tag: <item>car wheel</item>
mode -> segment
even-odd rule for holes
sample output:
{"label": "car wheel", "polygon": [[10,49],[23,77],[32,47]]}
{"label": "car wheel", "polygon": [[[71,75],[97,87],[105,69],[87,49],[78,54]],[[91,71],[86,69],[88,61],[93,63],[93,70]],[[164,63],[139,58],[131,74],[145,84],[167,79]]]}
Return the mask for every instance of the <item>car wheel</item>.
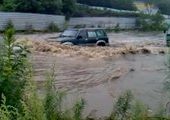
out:
{"label": "car wheel", "polygon": [[61,44],[66,45],[71,45],[69,46],[75,45],[71,42],[65,42]]}
{"label": "car wheel", "polygon": [[106,42],[102,40],[100,41],[99,41],[95,44],[98,46],[106,46]]}

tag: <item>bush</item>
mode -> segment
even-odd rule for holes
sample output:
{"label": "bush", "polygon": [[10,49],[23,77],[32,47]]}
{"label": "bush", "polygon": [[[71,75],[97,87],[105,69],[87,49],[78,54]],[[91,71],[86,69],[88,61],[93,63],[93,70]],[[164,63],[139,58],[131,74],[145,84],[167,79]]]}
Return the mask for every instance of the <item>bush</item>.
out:
{"label": "bush", "polygon": [[135,1],[133,0],[99,0],[101,1],[97,0],[77,0],[78,2],[78,3],[90,5],[92,6],[96,6],[109,8],[113,8],[123,10],[121,9],[128,10],[136,10],[136,9],[133,3]]}
{"label": "bush", "polygon": [[56,26],[58,25],[53,22],[52,22],[47,26],[46,31],[49,32],[59,32],[60,30],[58,26]]}
{"label": "bush", "polygon": [[114,107],[113,114],[112,112],[111,119],[120,120],[118,119],[122,120],[126,120],[128,118],[130,109],[131,109],[132,97],[132,93],[129,91],[123,94],[123,95],[119,97]]}
{"label": "bush", "polygon": [[0,106],[0,120],[14,120],[12,119],[21,120],[82,120],[82,111],[84,108],[84,100],[81,100],[76,103],[73,107],[73,108],[68,110],[64,110],[62,109],[63,99],[65,95],[61,92],[57,91],[56,90],[54,87],[54,74],[50,74],[50,75],[47,80],[46,89],[46,93],[44,98],[40,98],[36,92],[36,87],[33,82],[34,81],[29,81],[26,87],[25,86],[25,91],[23,97],[23,99],[21,99],[22,111],[18,113],[18,109],[7,104],[6,101],[6,99],[3,95],[2,98],[2,103]]}
{"label": "bush", "polygon": [[26,23],[25,28],[25,32],[29,34],[32,34],[34,31],[33,25],[31,24]]}
{"label": "bush", "polygon": [[151,15],[141,14],[139,18],[137,19],[136,24],[137,28],[138,28],[143,31],[161,31],[165,30],[167,26],[166,26],[164,17],[158,12],[159,13],[157,13],[153,15]]}
{"label": "bush", "polygon": [[[21,103],[20,101],[22,97],[24,88],[25,88],[26,83],[29,78],[30,73],[28,65],[26,50],[20,46],[15,44],[14,31],[13,29],[9,29],[5,31],[4,37],[3,52],[1,49],[0,53],[1,57],[0,58],[0,95],[4,94],[5,95],[7,99],[6,103],[14,107],[19,108],[21,107]],[[1,101],[3,99],[1,98],[0,98]]]}
{"label": "bush", "polygon": [[78,4],[77,9],[73,15],[73,17],[138,17],[139,15],[139,13],[121,12],[117,11],[113,11],[105,9],[103,10],[91,8],[87,6],[83,5],[79,5]]}
{"label": "bush", "polygon": [[5,32],[6,31],[9,29],[15,29],[14,26],[13,22],[11,21],[13,20],[8,20],[4,28]]}
{"label": "bush", "polygon": [[115,32],[119,32],[120,30],[120,25],[121,24],[117,23],[114,29]]}

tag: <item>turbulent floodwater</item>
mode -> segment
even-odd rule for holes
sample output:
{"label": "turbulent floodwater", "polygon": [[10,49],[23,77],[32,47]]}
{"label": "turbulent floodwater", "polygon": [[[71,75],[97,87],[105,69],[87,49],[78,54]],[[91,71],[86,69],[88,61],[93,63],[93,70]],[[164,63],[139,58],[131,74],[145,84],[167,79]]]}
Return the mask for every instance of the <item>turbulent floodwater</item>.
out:
{"label": "turbulent floodwater", "polygon": [[[68,94],[65,101],[66,102],[65,106],[68,107],[72,105],[77,99],[81,98],[85,99],[86,103],[86,108],[84,112],[84,115],[94,114],[98,117],[104,116],[108,116],[112,110],[113,104],[117,97],[127,90],[131,90],[133,93],[136,99],[138,99],[147,105],[149,109],[156,110],[161,103],[165,106],[168,100],[164,91],[163,90],[163,84],[166,80],[166,77],[168,73],[168,68],[166,64],[168,60],[168,55],[162,54],[165,52],[157,52],[153,54],[138,54],[133,52],[136,48],[136,46],[148,47],[163,47],[164,49],[165,43],[164,34],[160,33],[149,33],[127,32],[122,32],[118,33],[110,33],[108,34],[112,48],[108,47],[104,48],[94,48],[86,47],[88,48],[76,47],[65,47],[52,44],[54,43],[40,42],[46,40],[52,37],[56,37],[60,34],[46,34],[24,35],[17,35],[16,37],[19,39],[23,39],[35,41],[41,41],[39,42],[35,42],[36,46],[33,53],[31,58],[32,60],[34,72],[34,78],[37,83],[39,89],[43,92],[43,87],[45,79],[47,73],[53,66],[55,69],[55,74],[56,76],[54,85],[61,90],[67,91]],[[135,47],[128,47],[129,44]],[[126,49],[131,51],[126,53]],[[121,50],[122,45],[125,49]],[[118,53],[120,55],[114,55]]]}
{"label": "turbulent floodwater", "polygon": [[[88,115],[91,113],[96,114],[97,117],[108,116],[112,110],[113,106],[113,103],[119,95],[127,90],[131,90],[134,94],[135,98],[141,101],[147,105],[149,109],[156,110],[162,103],[164,107],[168,101],[166,95],[164,90],[163,92],[163,84],[167,80],[166,77],[168,74],[168,68],[166,64],[168,61],[169,55],[161,54],[136,54],[132,55],[132,54],[118,56],[114,55],[111,57],[102,58],[98,58],[98,53],[95,58],[91,59],[88,58],[90,51],[95,52],[97,51],[102,53],[102,55],[106,53],[101,51],[100,52],[100,48],[86,48],[79,52],[83,55],[79,56],[78,52],[76,52],[76,56],[66,56],[61,54],[59,55],[48,53],[34,52],[31,57],[33,65],[34,73],[34,78],[37,83],[39,89],[43,90],[44,83],[48,71],[53,67],[55,68],[55,72],[56,78],[54,83],[57,88],[61,90],[67,91],[68,94],[65,101],[68,108],[70,106],[78,99],[81,98],[85,99],[86,103],[86,108],[83,115]],[[164,47],[165,45],[164,35],[160,33],[147,33],[125,32],[119,33],[108,33],[110,40],[111,46],[118,46],[130,44],[140,46],[149,46]],[[55,37],[59,35],[58,33],[56,34],[46,34],[24,35],[17,35],[16,38],[19,39],[26,39],[34,41],[39,40],[47,40],[51,37]],[[105,48],[107,51],[105,56],[113,49]],[[66,47],[66,53],[73,48]],[[74,52],[81,49],[74,48],[73,51]],[[46,42],[42,47],[46,47]],[[51,47],[57,47],[56,45]],[[64,50],[65,48],[60,49]]]}
{"label": "turbulent floodwater", "polygon": [[105,116],[110,114],[113,105],[113,101],[123,92],[130,89],[133,93],[136,99],[138,99],[145,103],[151,109],[156,110],[162,102],[164,104],[168,101],[164,96],[163,87],[163,83],[165,82],[167,74],[167,68],[166,64],[168,59],[168,55],[143,55],[145,54],[137,55],[127,55],[119,57],[113,59],[101,60],[103,59],[95,60],[91,60],[83,58],[79,58],[61,57],[52,56],[47,54],[36,54],[33,58],[34,63],[35,75],[36,80],[41,84],[44,79],[44,74],[55,62],[56,70],[56,81],[55,86],[63,90],[67,90],[68,92],[67,100],[66,100],[69,105],[76,101],[76,99],[81,98],[81,97],[85,99],[87,103],[85,113],[87,115],[91,113],[91,111],[96,112],[97,116]]}

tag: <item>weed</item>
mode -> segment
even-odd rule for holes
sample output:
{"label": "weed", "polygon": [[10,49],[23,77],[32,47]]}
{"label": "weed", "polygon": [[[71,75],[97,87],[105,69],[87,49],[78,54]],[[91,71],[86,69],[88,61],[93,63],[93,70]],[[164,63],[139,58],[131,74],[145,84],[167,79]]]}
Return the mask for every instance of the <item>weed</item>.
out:
{"label": "weed", "polygon": [[11,106],[19,108],[21,105],[20,101],[22,97],[24,88],[25,88],[26,82],[29,79],[30,75],[30,70],[28,66],[28,64],[26,52],[24,49],[21,49],[21,51],[16,52],[16,49],[19,49],[23,47],[18,48],[16,44],[15,45],[14,31],[13,29],[9,29],[5,31],[4,38],[3,51],[0,51],[1,55],[0,60],[0,94],[4,94],[5,95],[7,99],[6,103]]}
{"label": "weed", "polygon": [[13,20],[8,20],[4,28],[5,32],[6,31],[9,29],[15,29],[14,26],[13,22],[11,21]]}
{"label": "weed", "polygon": [[127,120],[128,116],[129,118],[129,112],[131,111],[129,111],[131,108],[132,97],[132,93],[129,91],[126,92],[126,93],[119,97],[114,107],[114,110],[111,116],[111,120],[116,120],[114,119],[118,120],[116,119],[121,120]]}
{"label": "weed", "polygon": [[82,113],[85,106],[85,102],[82,98],[81,100],[77,102],[73,108],[74,112],[74,120],[82,120]]}
{"label": "weed", "polygon": [[26,23],[25,28],[25,32],[28,34],[32,34],[34,31],[33,25],[28,23]]}
{"label": "weed", "polygon": [[120,25],[121,24],[117,23],[114,29],[115,32],[119,32],[120,30]]}
{"label": "weed", "polygon": [[46,29],[47,32],[59,32],[60,30],[58,26],[58,25],[53,22],[49,23],[49,24]]}

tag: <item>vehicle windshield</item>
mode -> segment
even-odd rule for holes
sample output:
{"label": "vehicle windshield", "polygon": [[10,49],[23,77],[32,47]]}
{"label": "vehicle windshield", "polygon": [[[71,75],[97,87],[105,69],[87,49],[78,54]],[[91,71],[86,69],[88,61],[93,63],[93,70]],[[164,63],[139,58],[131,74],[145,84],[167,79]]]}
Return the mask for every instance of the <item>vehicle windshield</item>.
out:
{"label": "vehicle windshield", "polygon": [[76,30],[67,30],[63,32],[61,36],[64,37],[75,37],[76,36],[78,31]]}

